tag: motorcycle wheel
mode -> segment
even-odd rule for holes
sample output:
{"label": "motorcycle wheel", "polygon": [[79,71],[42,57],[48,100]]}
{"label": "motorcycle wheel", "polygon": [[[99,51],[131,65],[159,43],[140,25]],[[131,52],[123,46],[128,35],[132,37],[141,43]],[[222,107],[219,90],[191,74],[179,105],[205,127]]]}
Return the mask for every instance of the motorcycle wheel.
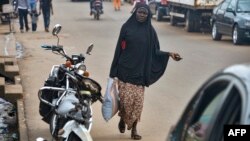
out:
{"label": "motorcycle wheel", "polygon": [[71,132],[69,136],[68,141],[81,141],[81,140],[75,133]]}

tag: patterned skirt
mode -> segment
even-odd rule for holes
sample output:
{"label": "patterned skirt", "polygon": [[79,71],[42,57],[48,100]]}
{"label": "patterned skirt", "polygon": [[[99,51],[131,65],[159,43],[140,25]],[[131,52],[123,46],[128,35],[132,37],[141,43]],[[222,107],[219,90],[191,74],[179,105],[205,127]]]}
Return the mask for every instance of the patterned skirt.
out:
{"label": "patterned skirt", "polygon": [[124,121],[127,125],[127,129],[129,130],[131,129],[134,122],[136,121],[140,121],[141,114],[143,109],[144,95],[144,86],[134,85],[129,83],[125,83],[119,80],[118,83],[119,94],[120,100],[119,112],[118,114]]}

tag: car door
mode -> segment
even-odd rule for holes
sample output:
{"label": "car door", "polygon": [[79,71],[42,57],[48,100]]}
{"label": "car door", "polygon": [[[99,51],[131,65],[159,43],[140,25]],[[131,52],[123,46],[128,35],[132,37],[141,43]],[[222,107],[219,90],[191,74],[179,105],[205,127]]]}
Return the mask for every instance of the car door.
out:
{"label": "car door", "polygon": [[232,76],[230,81],[229,90],[224,101],[223,100],[223,105],[221,108],[218,116],[217,119],[216,118],[214,124],[210,129],[211,133],[209,137],[209,141],[220,141],[224,140],[223,133],[224,129],[224,125],[232,125],[237,124],[235,125],[244,124],[245,119],[244,119],[246,116],[246,107],[247,106],[242,104],[244,103],[246,104],[247,94],[246,87],[242,81],[236,77],[234,77]]}
{"label": "car door", "polygon": [[182,116],[176,126],[172,130],[169,136],[168,141],[208,141],[215,141],[219,139],[210,140],[213,134],[212,129],[217,124],[218,118],[222,116],[221,110],[226,107],[224,102],[227,101],[227,95],[231,92],[233,84],[232,83],[234,77],[229,75],[221,75],[219,74],[214,77],[204,84],[201,88],[192,99],[188,105]]}
{"label": "car door", "polygon": [[221,7],[217,10],[216,17],[217,28],[220,33],[226,33],[225,25],[224,16],[226,12],[226,10],[231,0],[225,0],[221,5]]}
{"label": "car door", "polygon": [[232,34],[234,23],[234,19],[236,15],[236,6],[237,0],[231,0],[231,1],[226,9],[224,16],[224,21],[225,33],[229,35],[233,35]]}

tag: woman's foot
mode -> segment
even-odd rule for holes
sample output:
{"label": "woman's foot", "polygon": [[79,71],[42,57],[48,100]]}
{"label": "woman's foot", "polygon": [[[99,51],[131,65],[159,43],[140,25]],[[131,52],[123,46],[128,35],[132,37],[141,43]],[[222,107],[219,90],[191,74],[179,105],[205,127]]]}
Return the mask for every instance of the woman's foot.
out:
{"label": "woman's foot", "polygon": [[135,140],[141,140],[142,138],[137,132],[136,125],[137,127],[137,121],[135,121],[132,128],[131,133],[131,138]]}
{"label": "woman's foot", "polygon": [[125,129],[126,127],[125,123],[122,119],[121,117],[119,124],[118,125],[118,126],[120,133],[125,133]]}
{"label": "woman's foot", "polygon": [[135,140],[141,140],[142,137],[136,133],[131,133],[131,138]]}

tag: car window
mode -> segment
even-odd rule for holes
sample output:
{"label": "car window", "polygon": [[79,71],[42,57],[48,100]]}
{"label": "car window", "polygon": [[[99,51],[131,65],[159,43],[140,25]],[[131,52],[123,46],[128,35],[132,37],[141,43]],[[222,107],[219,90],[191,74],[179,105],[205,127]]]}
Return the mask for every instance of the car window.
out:
{"label": "car window", "polygon": [[238,3],[237,8],[237,12],[250,12],[250,0],[239,0]]}
{"label": "car window", "polygon": [[237,0],[232,0],[229,5],[228,8],[229,8],[235,11],[236,7]]}
{"label": "car window", "polygon": [[208,126],[215,117],[218,112],[218,110],[222,103],[223,95],[225,95],[228,91],[227,87],[229,83],[230,82],[226,81],[222,80],[224,81],[219,81],[213,84],[204,90],[204,96],[200,102],[201,103],[199,107],[200,107],[196,112],[192,122],[187,131],[184,141],[201,141],[205,140],[207,129]]}
{"label": "car window", "polygon": [[223,141],[223,130],[225,124],[240,124],[242,112],[242,98],[245,94],[244,86],[242,82],[238,78],[231,76],[225,76],[226,79],[212,84],[204,90],[204,96],[200,102],[201,104],[196,106],[201,107],[201,108],[197,110],[194,114],[192,121],[190,122],[190,126],[188,127],[186,135],[184,141],[203,141],[207,140],[212,141]]}
{"label": "car window", "polygon": [[225,0],[224,3],[223,2],[220,9],[222,10],[226,10],[227,6],[228,7],[230,0]]}
{"label": "car window", "polygon": [[188,137],[193,135],[192,133],[192,129],[190,128],[194,128],[197,125],[198,125],[199,128],[199,124],[196,124],[199,121],[203,122],[204,124],[209,122],[213,116],[216,112],[215,106],[217,109],[220,105],[220,102],[219,102],[227,87],[229,83],[229,81],[223,80],[217,81],[217,79],[210,82],[209,80],[209,84],[207,84],[208,82],[199,90],[191,100],[184,111],[179,121],[171,133],[170,137],[168,138],[172,141],[185,141],[192,140],[192,138],[188,138]]}
{"label": "car window", "polygon": [[227,124],[240,124],[240,118],[242,106],[242,100],[241,98],[239,88],[234,85],[233,85],[227,97],[224,102],[223,106],[220,111],[220,113],[214,125],[211,130],[212,134],[211,132],[210,140],[215,141],[219,141],[224,140],[223,137],[223,133],[224,125]]}
{"label": "car window", "polygon": [[213,10],[213,14],[215,14],[220,8],[221,10],[221,6],[223,1],[219,3]]}

